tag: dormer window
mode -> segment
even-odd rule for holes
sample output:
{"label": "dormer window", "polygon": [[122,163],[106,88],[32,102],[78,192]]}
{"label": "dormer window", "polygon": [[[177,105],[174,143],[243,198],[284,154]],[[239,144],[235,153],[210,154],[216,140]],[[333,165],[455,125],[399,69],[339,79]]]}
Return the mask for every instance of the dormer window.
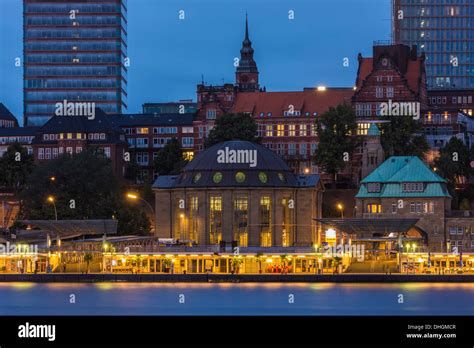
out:
{"label": "dormer window", "polygon": [[260,115],[260,117],[264,117],[265,113],[264,115],[264,112],[261,112]]}
{"label": "dormer window", "polygon": [[369,193],[373,193],[380,192],[381,185],[379,184],[381,183],[368,183],[367,186],[367,190]]}
{"label": "dormer window", "polygon": [[272,116],[272,112],[268,112],[267,116],[270,117]]}
{"label": "dormer window", "polygon": [[417,183],[403,183],[403,192],[423,192],[424,190],[424,184],[419,182],[415,182]]}

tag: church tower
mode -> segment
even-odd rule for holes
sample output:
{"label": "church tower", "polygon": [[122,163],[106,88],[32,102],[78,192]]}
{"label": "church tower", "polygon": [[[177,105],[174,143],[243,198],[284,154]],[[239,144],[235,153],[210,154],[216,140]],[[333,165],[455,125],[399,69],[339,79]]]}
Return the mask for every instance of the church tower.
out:
{"label": "church tower", "polygon": [[253,92],[259,90],[258,72],[257,65],[253,58],[254,50],[252,47],[251,42],[249,38],[248,23],[248,18],[246,14],[245,33],[245,37],[240,51],[241,55],[238,66],[236,70],[236,85],[239,91],[246,92]]}

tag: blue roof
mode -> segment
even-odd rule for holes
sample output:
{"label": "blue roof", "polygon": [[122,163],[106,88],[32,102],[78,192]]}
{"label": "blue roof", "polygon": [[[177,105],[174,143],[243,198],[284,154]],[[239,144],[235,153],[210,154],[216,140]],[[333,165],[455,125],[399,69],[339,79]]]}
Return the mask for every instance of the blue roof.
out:
{"label": "blue roof", "polygon": [[[365,178],[361,182],[361,186],[356,198],[377,198],[400,197],[451,197],[446,186],[446,180],[441,177],[428,167],[425,163],[415,156],[394,156],[389,158]],[[423,191],[419,192],[408,192],[403,190],[403,183],[424,183]],[[380,183],[380,192],[368,192],[367,183]]]}
{"label": "blue roof", "polygon": [[371,124],[368,130],[368,136],[380,136],[380,131],[379,129],[375,123],[371,123]]}
{"label": "blue roof", "polygon": [[416,156],[393,156],[389,158],[364,179],[360,182],[362,183],[379,182],[377,183],[400,182],[435,182],[446,183],[446,180],[442,178],[437,174]]}

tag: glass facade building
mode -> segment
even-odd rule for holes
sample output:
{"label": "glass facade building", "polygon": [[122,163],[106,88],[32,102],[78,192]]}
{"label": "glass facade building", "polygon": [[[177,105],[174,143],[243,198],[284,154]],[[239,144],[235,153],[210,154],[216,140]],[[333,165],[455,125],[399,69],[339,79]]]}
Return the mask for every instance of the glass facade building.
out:
{"label": "glass facade building", "polygon": [[410,46],[416,44],[420,52],[426,52],[426,62],[427,83],[429,89],[474,89],[474,0],[392,0],[393,11],[392,15],[393,25],[393,38],[395,42],[405,44]]}
{"label": "glass facade building", "polygon": [[56,103],[73,102],[92,102],[107,113],[121,113],[126,107],[127,67],[126,69],[127,5],[126,0],[77,0],[71,1],[23,0],[24,22],[24,126],[41,126],[55,113]]}

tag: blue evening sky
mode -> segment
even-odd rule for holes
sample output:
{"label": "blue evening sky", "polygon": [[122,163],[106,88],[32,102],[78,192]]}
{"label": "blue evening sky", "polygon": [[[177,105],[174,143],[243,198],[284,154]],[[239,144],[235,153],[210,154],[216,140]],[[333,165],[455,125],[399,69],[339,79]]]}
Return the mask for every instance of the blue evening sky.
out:
{"label": "blue evening sky", "polygon": [[[196,99],[195,90],[203,73],[206,84],[221,84],[223,80],[234,83],[233,59],[238,56],[244,34],[245,11],[248,11],[250,36],[255,52],[255,57],[260,73],[260,84],[270,91],[301,90],[305,87],[324,85],[331,87],[353,86],[357,69],[357,52],[370,57],[374,40],[385,40],[390,38],[390,0],[128,0],[128,53],[131,63],[128,74],[128,113],[141,112],[141,105],[146,102],[163,102],[181,99]],[[0,0],[0,99],[21,121],[22,117],[22,69],[14,66],[14,57],[22,57],[22,0]],[[343,67],[343,57],[349,57],[349,67]],[[180,9],[185,11],[185,20],[178,19]],[[290,20],[287,13],[294,10],[294,19]]]}

